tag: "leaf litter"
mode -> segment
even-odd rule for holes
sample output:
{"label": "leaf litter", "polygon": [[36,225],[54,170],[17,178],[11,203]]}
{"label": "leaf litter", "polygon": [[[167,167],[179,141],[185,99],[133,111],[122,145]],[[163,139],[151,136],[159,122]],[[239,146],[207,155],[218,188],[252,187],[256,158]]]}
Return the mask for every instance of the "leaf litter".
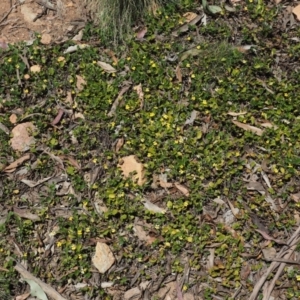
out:
{"label": "leaf litter", "polygon": [[[50,228],[61,217],[68,221],[69,237],[76,232],[81,245],[97,244],[100,240],[113,251],[102,255],[101,267],[111,254],[117,259],[108,268],[99,270],[103,275],[98,283],[107,291],[113,284],[122,299],[136,295],[161,293],[164,286],[170,288],[161,296],[176,299],[194,298],[205,291],[211,297],[220,298],[223,292],[237,297],[241,291],[249,295],[249,287],[254,288],[251,300],[255,298],[273,270],[279,271],[269,282],[270,286],[262,292],[267,300],[273,290],[274,296],[279,293],[274,286],[286,264],[297,264],[292,258],[298,251],[293,247],[298,237],[295,231],[293,243],[288,239],[288,232],[293,232],[294,224],[285,223],[287,230],[280,228],[282,218],[296,219],[299,199],[296,178],[290,179],[290,168],[297,172],[295,165],[283,163],[286,156],[293,154],[298,145],[291,142],[289,152],[284,152],[280,161],[276,155],[277,144],[291,141],[289,134],[297,125],[297,120],[290,115],[283,116],[272,109],[281,101],[280,94],[288,98],[288,91],[282,92],[280,84],[287,85],[283,74],[292,67],[282,60],[285,55],[278,55],[276,64],[285,70],[270,75],[277,68],[260,73],[260,64],[255,65],[257,84],[261,96],[265,92],[271,100],[261,103],[256,97],[243,101],[238,99],[245,91],[237,73],[247,61],[253,59],[252,53],[258,61],[261,43],[255,37],[245,46],[236,45],[231,47],[244,55],[238,67],[226,67],[227,77],[233,81],[225,83],[236,92],[228,100],[224,95],[222,80],[227,80],[218,75],[216,79],[199,61],[206,59],[196,41],[205,26],[213,24],[213,15],[217,15],[223,23],[223,14],[240,13],[235,5],[239,1],[231,1],[233,7],[203,4],[205,14],[200,10],[181,15],[186,23],[171,36],[188,42],[191,34],[191,43],[180,52],[180,64],[175,68],[172,60],[167,60],[170,65],[168,76],[172,85],[180,84],[179,95],[164,95],[170,104],[160,111],[163,80],[153,89],[147,87],[148,79],[127,81],[111,90],[113,76],[119,77],[117,70],[131,76],[134,72],[117,65],[126,57],[110,50],[103,51],[115,64],[110,64],[102,56],[96,67],[111,86],[106,90],[109,100],[101,99],[103,107],[95,100],[92,116],[88,111],[87,98],[82,99],[90,90],[88,77],[76,75],[76,87],[61,92],[66,105],[72,106],[77,117],[62,118],[62,110],[58,109],[52,125],[60,123],[64,126],[40,126],[51,123],[51,115],[45,123],[44,113],[28,114],[25,118],[33,118],[35,126],[44,130],[33,135],[42,138],[24,148],[31,154],[22,156],[17,150],[5,156],[2,173],[19,187],[11,190],[9,197],[18,204],[12,208],[17,217],[37,224],[46,214]],[[47,270],[49,274],[57,272],[54,258],[59,252],[63,242],[63,227],[46,240],[41,228],[34,227],[33,231],[44,238],[35,238],[41,246],[37,251],[54,262],[55,267]],[[138,275],[134,285],[127,285],[123,292],[118,283],[123,274],[113,283],[108,278],[123,267],[128,277]],[[104,126],[105,113],[110,117],[109,125],[114,135],[105,150],[99,150],[95,143],[106,139],[100,133]],[[85,218],[101,224],[92,238],[82,239],[82,228],[71,227],[85,222]],[[196,75],[211,74],[211,81],[194,95],[192,74]],[[81,253],[70,246],[74,265],[69,272],[79,273],[78,267],[85,259],[77,259],[87,248]],[[83,277],[74,286],[79,289],[91,287],[96,272],[94,268],[91,281]],[[169,114],[170,109],[179,98],[187,103],[185,110]],[[150,274],[147,269],[158,256],[164,269]],[[297,20],[291,20],[291,9],[282,25],[283,30],[291,30]],[[32,76],[42,76],[46,66],[37,60]],[[152,37],[144,31],[152,31],[148,26],[140,30],[136,37],[144,42]],[[187,270],[185,254],[197,253],[200,259],[193,262]],[[231,277],[228,272],[234,268],[237,275],[232,277],[235,283],[247,283],[238,287],[226,279]],[[3,133],[10,134],[12,122],[3,121]],[[237,135],[234,126],[254,134],[252,141],[246,133]],[[126,101],[136,104],[134,112],[125,110]],[[275,267],[264,274],[262,282],[259,278],[267,266],[266,261]],[[143,135],[143,114],[147,116],[147,135]],[[152,120],[158,121],[155,140],[151,140],[154,127]],[[218,158],[214,157],[222,140],[223,154]],[[132,215],[123,209],[122,202],[136,211]],[[82,133],[79,121],[89,129],[87,137]],[[196,231],[189,223],[189,218],[198,221]],[[121,263],[127,257],[133,263],[130,267]],[[150,187],[148,179],[155,174],[159,174]],[[201,239],[201,246],[206,255],[198,251],[199,245],[195,238]],[[259,15],[263,10],[259,1],[255,13]],[[214,114],[218,106],[224,106],[223,113]],[[205,198],[205,209],[195,206]],[[201,73],[185,71],[196,66]],[[50,41],[44,35],[41,42],[48,45]],[[257,273],[253,271],[259,263],[263,266]],[[151,119],[150,112],[158,113],[159,117]],[[115,228],[119,220],[127,226]],[[98,213],[95,218],[89,200]],[[236,256],[233,262],[226,248]],[[266,158],[272,161],[267,168],[264,164]],[[135,94],[126,93],[132,85]],[[115,187],[119,184],[125,188],[121,192]],[[61,139],[62,132],[67,129],[69,133]],[[233,135],[228,139],[225,133],[226,129]],[[219,67],[223,56],[214,62]],[[226,114],[236,119],[229,123]],[[47,112],[51,112],[51,106],[46,103]],[[275,25],[274,36],[280,31]],[[99,119],[98,110],[105,112]],[[50,210],[43,211],[45,202]],[[130,127],[125,123],[130,115]],[[82,145],[86,139],[90,148]],[[84,175],[89,180],[77,180]],[[143,282],[144,275],[152,279]],[[25,100],[34,101],[29,94]],[[115,183],[111,186],[107,185],[110,179]],[[256,26],[248,19],[248,26]],[[171,255],[170,246],[177,255]],[[19,83],[23,78],[18,71]],[[176,132],[173,140],[171,128]],[[113,215],[114,221],[106,223]],[[264,240],[257,243],[257,236]],[[59,62],[67,62],[62,56]],[[144,143],[150,138],[152,144]],[[159,153],[166,154],[162,160]],[[128,58],[135,53],[126,53]],[[205,80],[205,75],[196,82]],[[137,142],[131,139],[136,134]],[[244,147],[237,146],[245,141]],[[155,153],[154,145],[160,150]],[[105,187],[98,193],[99,186]],[[135,252],[143,255],[134,257]],[[232,173],[226,172],[232,166]],[[119,172],[113,168],[118,165]],[[41,207],[36,209],[32,203]],[[263,109],[254,109],[255,105]],[[217,189],[219,194],[212,194]]]}

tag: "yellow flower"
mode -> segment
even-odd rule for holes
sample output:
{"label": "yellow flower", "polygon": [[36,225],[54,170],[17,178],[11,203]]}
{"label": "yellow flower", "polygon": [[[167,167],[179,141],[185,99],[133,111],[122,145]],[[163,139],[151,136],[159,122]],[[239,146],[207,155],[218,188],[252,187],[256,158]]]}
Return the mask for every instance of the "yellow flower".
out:
{"label": "yellow flower", "polygon": [[74,244],[73,245],[72,243],[71,248],[73,251],[76,249],[76,245]]}
{"label": "yellow flower", "polygon": [[62,242],[59,241],[56,243],[57,247],[61,247],[62,246]]}

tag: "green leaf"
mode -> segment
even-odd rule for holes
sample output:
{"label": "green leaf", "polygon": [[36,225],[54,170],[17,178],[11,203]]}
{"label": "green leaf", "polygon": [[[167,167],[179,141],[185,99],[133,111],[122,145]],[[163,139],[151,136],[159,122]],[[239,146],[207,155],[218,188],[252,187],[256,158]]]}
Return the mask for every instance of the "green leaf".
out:
{"label": "green leaf", "polygon": [[33,296],[40,300],[48,300],[48,299],[46,295],[40,286],[35,281],[28,279],[24,278],[24,279],[30,286],[30,290],[31,296]]}
{"label": "green leaf", "polygon": [[208,5],[210,6],[207,6],[208,11],[213,14],[219,13],[222,12],[222,8],[218,6],[212,5]]}

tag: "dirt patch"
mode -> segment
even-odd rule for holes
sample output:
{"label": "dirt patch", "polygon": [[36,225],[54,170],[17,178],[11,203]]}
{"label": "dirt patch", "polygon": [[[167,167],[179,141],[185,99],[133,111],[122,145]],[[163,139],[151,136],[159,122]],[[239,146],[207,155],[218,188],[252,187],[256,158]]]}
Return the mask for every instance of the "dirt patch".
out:
{"label": "dirt patch", "polygon": [[48,34],[51,36],[51,41],[56,42],[61,42],[73,37],[79,30],[83,28],[87,20],[85,11],[83,8],[80,0],[57,0],[52,2],[48,0],[31,0],[17,1],[13,5],[11,0],[5,0],[0,2],[0,38],[10,44],[22,41],[27,41],[33,39],[35,33]]}

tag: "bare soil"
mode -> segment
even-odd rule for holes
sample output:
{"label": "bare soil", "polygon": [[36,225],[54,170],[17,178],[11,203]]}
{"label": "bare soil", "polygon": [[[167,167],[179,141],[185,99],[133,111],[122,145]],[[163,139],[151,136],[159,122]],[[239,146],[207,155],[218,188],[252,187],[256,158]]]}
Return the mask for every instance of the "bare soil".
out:
{"label": "bare soil", "polygon": [[52,42],[61,42],[68,39],[73,36],[82,28],[86,22],[86,14],[83,8],[80,0],[56,0],[52,1],[46,0],[32,0],[16,1],[14,4],[12,0],[2,0],[0,3],[0,40],[3,40],[7,43],[11,44],[22,41],[28,41],[34,38],[35,33],[46,34],[50,34]]}

